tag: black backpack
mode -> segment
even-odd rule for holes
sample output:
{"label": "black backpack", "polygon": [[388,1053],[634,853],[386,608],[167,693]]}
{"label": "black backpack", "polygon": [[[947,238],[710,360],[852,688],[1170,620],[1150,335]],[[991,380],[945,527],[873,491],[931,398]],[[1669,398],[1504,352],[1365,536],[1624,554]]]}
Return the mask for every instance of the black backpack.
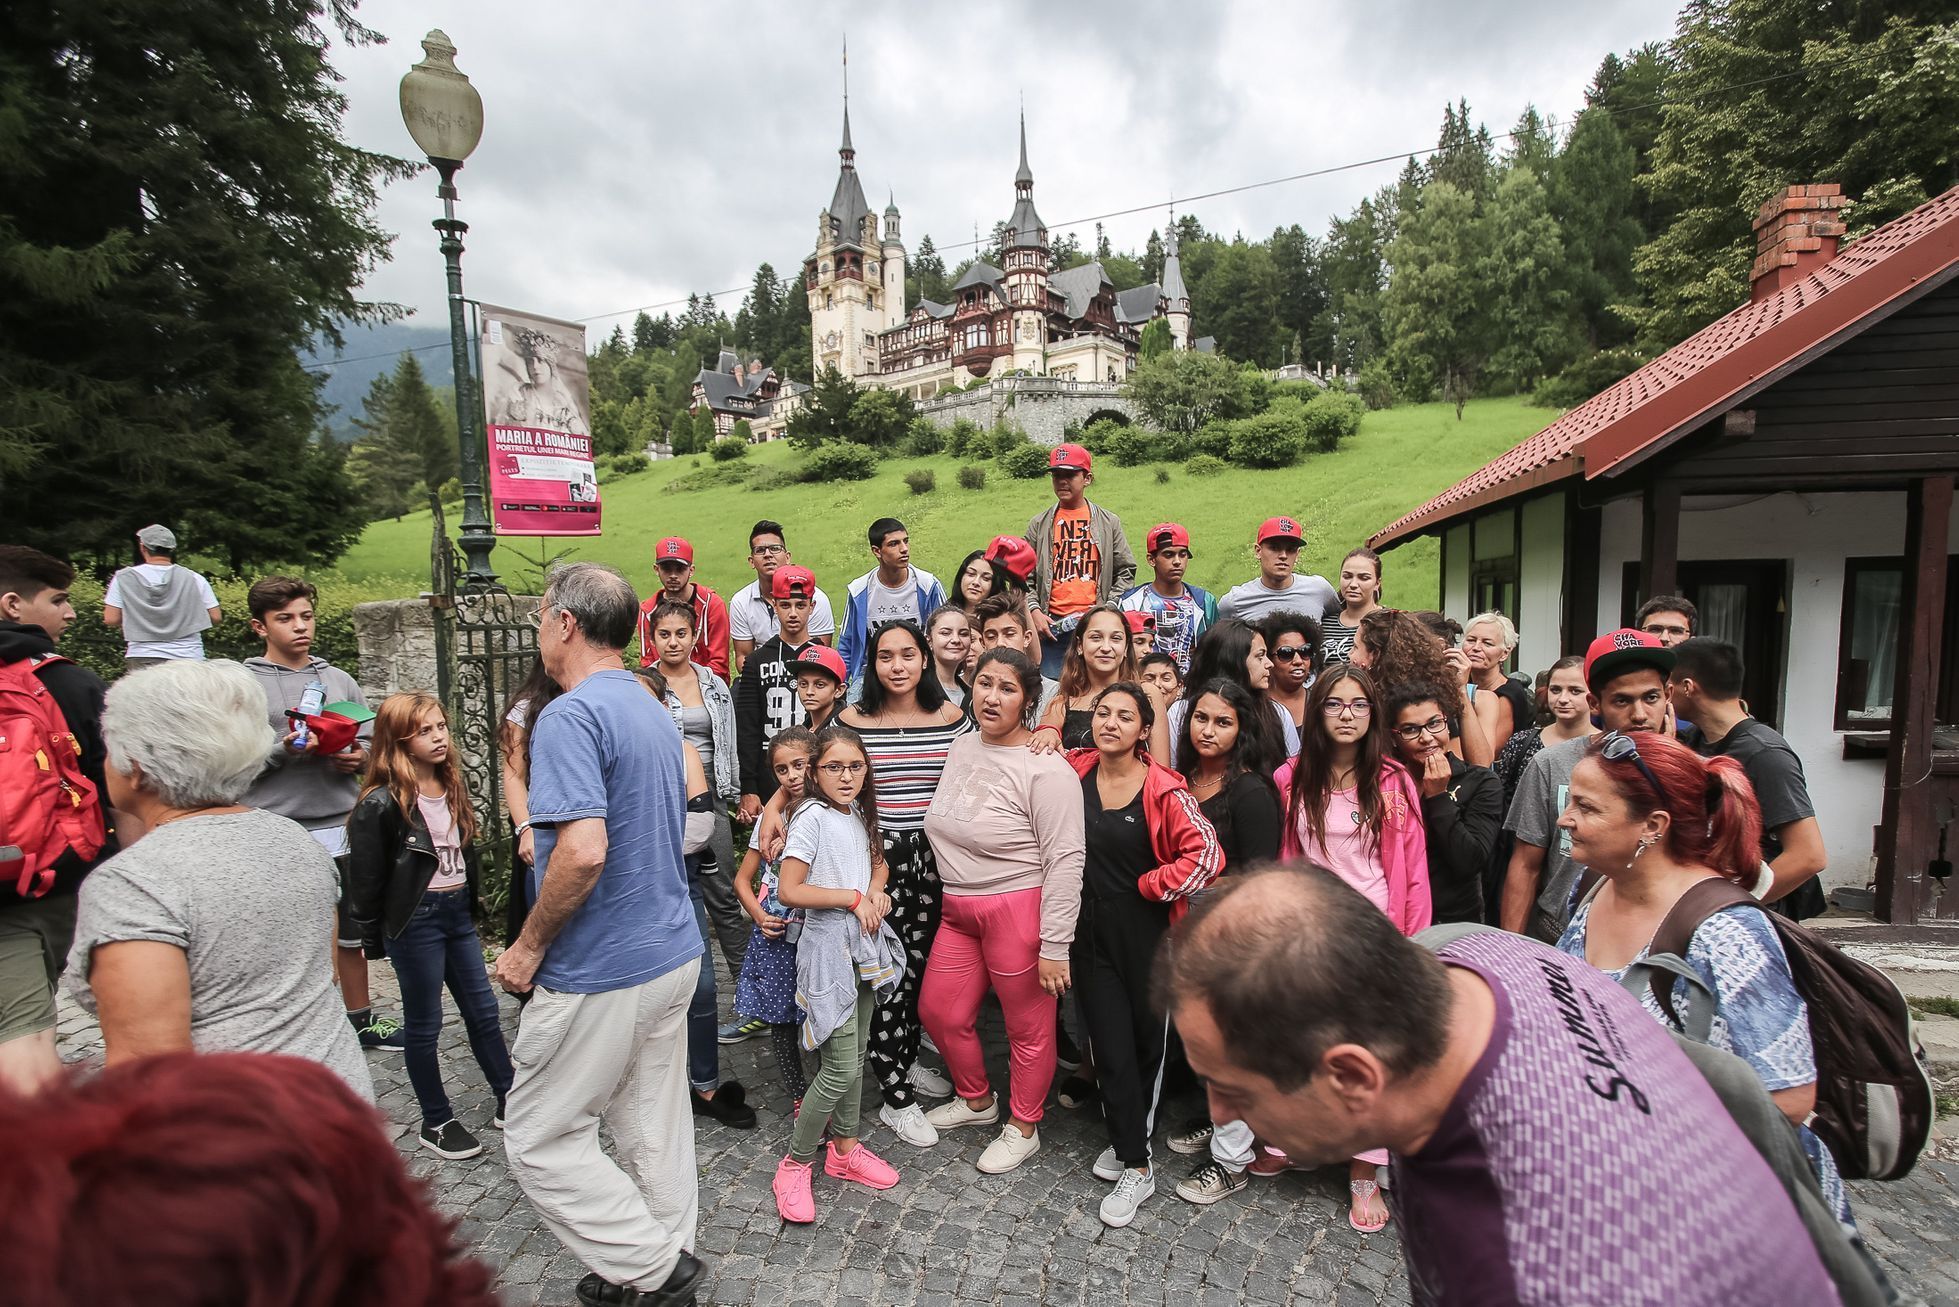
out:
{"label": "black backpack", "polygon": [[[1845,1179],[1896,1180],[1909,1173],[1928,1140],[1935,1117],[1933,1089],[1922,1045],[1906,999],[1883,971],[1852,958],[1815,932],[1767,908],[1727,879],[1711,878],[1692,886],[1671,909],[1656,932],[1646,957],[1626,970],[1625,983],[1635,994],[1646,985],[1670,1020],[1698,1043],[1706,1040],[1714,1006],[1713,996],[1684,960],[1694,932],[1711,914],[1736,904],[1758,909],[1774,927],[1786,955],[1795,985],[1806,1002],[1817,1074],[1815,1107],[1808,1124],[1832,1152]],[[1679,976],[1706,994],[1706,1001],[1694,1004],[1690,1022],[1676,1012],[1672,981]]]}

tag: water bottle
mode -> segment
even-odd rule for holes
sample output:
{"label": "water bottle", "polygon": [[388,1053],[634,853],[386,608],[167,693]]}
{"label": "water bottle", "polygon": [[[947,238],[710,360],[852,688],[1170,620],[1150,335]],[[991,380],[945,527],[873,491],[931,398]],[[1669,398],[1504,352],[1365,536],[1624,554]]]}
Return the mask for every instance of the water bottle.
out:
{"label": "water bottle", "polygon": [[309,730],[306,718],[321,712],[325,704],[325,686],[317,679],[310,682],[301,695],[297,711],[292,749],[297,753],[303,753],[309,745]]}

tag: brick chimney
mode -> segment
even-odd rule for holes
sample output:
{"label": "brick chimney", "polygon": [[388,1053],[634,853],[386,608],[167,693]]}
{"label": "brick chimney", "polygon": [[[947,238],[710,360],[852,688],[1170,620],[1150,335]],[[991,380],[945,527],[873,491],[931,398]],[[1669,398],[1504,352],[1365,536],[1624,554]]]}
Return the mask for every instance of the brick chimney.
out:
{"label": "brick chimney", "polygon": [[1834,257],[1846,228],[1838,214],[1847,201],[1838,184],[1791,185],[1763,205],[1753,223],[1759,249],[1751,270],[1751,302],[1758,302],[1820,268]]}

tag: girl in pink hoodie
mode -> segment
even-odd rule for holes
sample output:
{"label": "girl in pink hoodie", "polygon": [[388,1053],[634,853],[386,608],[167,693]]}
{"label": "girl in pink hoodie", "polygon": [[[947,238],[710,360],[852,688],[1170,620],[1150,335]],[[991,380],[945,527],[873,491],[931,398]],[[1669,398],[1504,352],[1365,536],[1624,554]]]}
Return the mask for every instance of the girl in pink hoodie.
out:
{"label": "girl in pink hoodie", "polygon": [[[1328,869],[1381,908],[1404,935],[1414,935],[1431,924],[1432,912],[1419,791],[1406,769],[1387,752],[1384,707],[1366,670],[1337,662],[1324,669],[1308,695],[1300,755],[1280,768],[1275,778],[1285,802],[1281,855],[1305,858]],[[1385,1151],[1374,1151],[1353,1159],[1350,1180],[1350,1225],[1364,1233],[1381,1229],[1389,1217],[1376,1185],[1375,1168],[1388,1162]]]}

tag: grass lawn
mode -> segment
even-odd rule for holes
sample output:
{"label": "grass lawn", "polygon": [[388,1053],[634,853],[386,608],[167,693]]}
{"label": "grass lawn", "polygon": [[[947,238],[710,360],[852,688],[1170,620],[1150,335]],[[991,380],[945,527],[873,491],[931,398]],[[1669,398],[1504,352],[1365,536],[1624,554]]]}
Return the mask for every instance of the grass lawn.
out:
{"label": "grass lawn", "polygon": [[[603,485],[605,533],[599,537],[544,540],[505,537],[493,560],[512,589],[535,584],[533,559],[567,548],[573,558],[611,563],[647,593],[656,585],[650,556],[655,541],[672,533],[695,545],[699,579],[728,596],[753,578],[746,560],[746,534],[756,519],[772,518],[785,524],[791,551],[839,606],[847,583],[871,566],[864,531],[877,516],[892,515],[905,521],[913,542],[913,561],[950,584],[959,559],[997,534],[1023,532],[1030,517],[1052,499],[1046,480],[1014,481],[989,460],[892,457],[871,481],[787,486],[765,491],[729,484],[675,491],[669,483],[713,461],[681,458]],[[1341,557],[1366,537],[1544,426],[1555,415],[1514,398],[1473,400],[1459,423],[1450,404],[1410,406],[1368,414],[1359,433],[1334,454],[1313,455],[1294,468],[1270,471],[1229,470],[1211,478],[1192,478],[1170,464],[1168,484],[1158,484],[1156,467],[1100,467],[1090,497],[1122,516],[1144,580],[1150,575],[1141,553],[1144,530],[1158,521],[1178,520],[1191,531],[1194,556],[1186,579],[1219,592],[1256,574],[1252,534],[1261,519],[1282,513],[1299,517],[1309,530],[1301,569],[1335,578]],[[356,582],[399,577],[404,596],[426,587],[430,526],[427,512],[373,524],[337,570]],[[1437,545],[1425,538],[1395,551],[1386,563],[1386,601],[1399,606],[1432,607],[1437,597]],[[800,456],[784,442],[751,449],[743,463],[754,469],[791,466]],[[986,486],[976,493],[959,488],[956,475],[963,462],[986,468]],[[935,472],[937,489],[914,496],[902,478],[919,467]]]}

